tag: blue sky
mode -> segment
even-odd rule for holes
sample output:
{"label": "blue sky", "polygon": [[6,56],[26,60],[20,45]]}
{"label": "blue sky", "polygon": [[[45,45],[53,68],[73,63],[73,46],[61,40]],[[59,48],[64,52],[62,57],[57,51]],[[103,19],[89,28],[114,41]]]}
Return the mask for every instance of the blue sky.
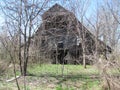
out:
{"label": "blue sky", "polygon": [[[90,0],[89,4],[90,3],[88,7],[86,14],[87,15],[87,17],[90,17],[91,14],[93,14],[93,11],[95,11],[96,7],[97,7],[97,2],[102,2],[103,0]],[[56,3],[60,4],[62,6],[66,8],[69,6],[69,3],[65,3],[66,1],[70,1],[70,0],[53,0],[52,3],[49,4],[50,7]],[[78,0],[72,0],[73,2]],[[78,1],[79,1],[79,0]],[[83,0],[84,1],[84,0]]]}
{"label": "blue sky", "polygon": [[[90,5],[89,5],[87,10],[86,15],[88,18],[91,16],[91,13],[92,15],[95,10],[97,6],[97,2],[102,2],[102,0],[90,0]],[[53,1],[49,3],[49,5],[50,7],[56,3],[57,3],[66,8],[68,5],[68,3],[64,4],[66,1],[71,1],[69,0],[51,0]],[[4,21],[4,19],[1,11],[0,10],[1,15],[0,13],[0,27]],[[0,3],[2,2],[1,0]],[[61,3],[62,3],[62,4],[61,5]],[[62,5],[63,4],[65,5]]]}

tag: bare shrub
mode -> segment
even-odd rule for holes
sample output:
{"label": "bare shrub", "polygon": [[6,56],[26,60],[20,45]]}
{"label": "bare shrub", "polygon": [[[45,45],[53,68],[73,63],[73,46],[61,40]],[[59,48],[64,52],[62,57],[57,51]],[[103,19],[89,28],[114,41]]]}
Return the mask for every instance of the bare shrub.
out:
{"label": "bare shrub", "polygon": [[9,63],[2,60],[0,62],[0,75],[4,74],[7,69],[8,69]]}
{"label": "bare shrub", "polygon": [[120,64],[119,60],[118,56],[119,58],[119,53],[113,52],[114,53],[110,55],[107,61],[103,56],[100,57],[97,64],[96,65],[98,69],[100,72],[100,77],[102,81],[102,88],[105,90],[119,90],[120,88]]}

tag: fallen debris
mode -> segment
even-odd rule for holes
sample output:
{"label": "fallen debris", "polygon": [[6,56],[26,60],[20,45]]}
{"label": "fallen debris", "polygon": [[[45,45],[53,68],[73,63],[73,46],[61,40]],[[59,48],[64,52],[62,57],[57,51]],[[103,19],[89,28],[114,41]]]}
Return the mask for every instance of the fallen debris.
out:
{"label": "fallen debris", "polygon": [[20,76],[16,76],[16,78],[14,77],[10,79],[6,80],[6,82],[10,82],[15,80],[16,79],[20,78]]}

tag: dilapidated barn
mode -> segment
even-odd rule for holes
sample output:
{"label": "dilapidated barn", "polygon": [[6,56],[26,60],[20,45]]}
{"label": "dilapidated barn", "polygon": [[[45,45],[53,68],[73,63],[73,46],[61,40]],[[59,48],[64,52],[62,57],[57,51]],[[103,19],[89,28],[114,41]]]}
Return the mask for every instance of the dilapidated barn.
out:
{"label": "dilapidated barn", "polygon": [[[63,63],[76,64],[82,63],[82,62],[83,50],[85,54],[87,56],[89,56],[95,54],[96,51],[99,54],[101,54],[112,51],[111,50],[111,49],[101,41],[95,38],[95,36],[85,27],[81,24],[79,20],[77,20],[77,19],[73,13],[67,10],[61,6],[57,4],[56,4],[53,6],[47,11],[42,15],[42,23],[34,36],[34,39],[35,47],[38,49],[36,50],[40,49],[40,52],[44,52],[44,53],[49,55],[52,59],[51,63]],[[86,60],[88,60],[87,57]]]}

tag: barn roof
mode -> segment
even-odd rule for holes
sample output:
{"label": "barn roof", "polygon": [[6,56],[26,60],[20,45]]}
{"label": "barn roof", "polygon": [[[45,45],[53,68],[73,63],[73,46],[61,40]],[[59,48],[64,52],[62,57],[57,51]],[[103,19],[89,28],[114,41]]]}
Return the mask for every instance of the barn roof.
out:
{"label": "barn roof", "polygon": [[45,12],[44,13],[42,16],[43,20],[47,15],[52,15],[57,13],[60,14],[72,13],[60,5],[56,3],[55,5],[54,5]]}
{"label": "barn roof", "polygon": [[[46,20],[44,22],[44,19],[51,18],[50,16],[58,15],[62,15],[67,14],[65,15],[70,14],[71,16],[69,17],[73,16],[71,17],[75,19],[74,20],[72,23],[77,22],[79,30],[80,30],[82,36],[82,33],[85,33],[86,31],[86,37],[87,39],[91,39],[91,40],[95,41],[95,36],[83,25],[82,24],[79,20],[76,19],[75,15],[71,12],[65,9],[65,8],[58,4],[53,5],[50,9],[48,9],[42,16],[44,23]],[[48,33],[51,34],[55,34],[50,32],[51,30],[52,29],[53,32],[53,28],[51,28],[51,29],[47,30],[44,29],[43,31],[47,33],[44,33],[48,35]],[[106,47],[106,44],[102,41],[98,39],[98,41],[100,44],[100,46],[102,46]],[[41,30],[44,28],[42,26],[44,25],[41,25],[37,31],[38,34],[40,29]],[[75,28],[71,30],[77,33],[75,34],[78,34],[78,32],[76,28],[76,26],[75,27]],[[62,37],[63,35],[63,30],[62,30],[58,28],[59,29],[55,29],[57,33],[58,32],[60,32],[56,30],[60,30],[62,33]],[[110,49],[109,45],[107,48],[109,47],[109,49]],[[76,25],[76,23],[74,24]],[[82,30],[81,28],[82,26]]]}
{"label": "barn roof", "polygon": [[60,5],[56,3],[56,4],[51,7],[51,8],[46,11],[47,12],[55,12],[58,11],[56,12],[63,11],[64,12],[69,11],[65,9],[65,8]]}

